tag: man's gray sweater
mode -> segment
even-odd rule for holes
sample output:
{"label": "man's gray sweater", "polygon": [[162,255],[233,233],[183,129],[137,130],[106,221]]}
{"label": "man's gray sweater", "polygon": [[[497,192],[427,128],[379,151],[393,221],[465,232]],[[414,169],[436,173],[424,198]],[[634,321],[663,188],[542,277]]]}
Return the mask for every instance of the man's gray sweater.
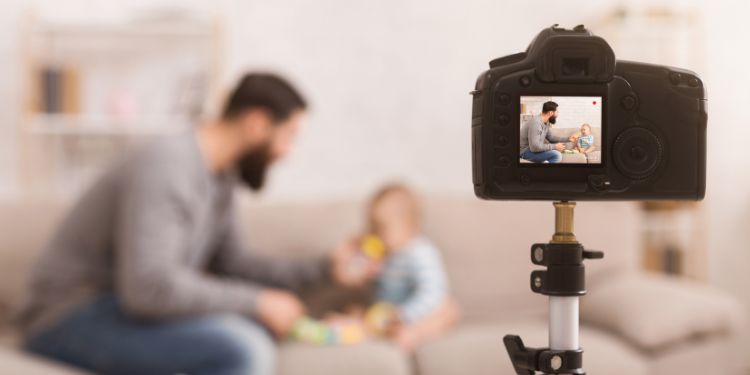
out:
{"label": "man's gray sweater", "polygon": [[326,261],[291,262],[259,257],[246,250],[233,211],[232,189],[234,177],[228,173],[214,174],[209,171],[199,148],[195,133],[191,132],[155,141],[126,157],[107,172],[83,195],[61,224],[34,270],[29,297],[21,311],[20,320],[28,335],[50,326],[78,307],[103,294],[114,294],[128,314],[137,319],[160,320],[217,313],[235,313],[253,317],[259,291],[266,286],[293,288],[326,276]]}
{"label": "man's gray sweater", "polygon": [[[523,154],[526,150],[530,150],[532,152],[541,152],[555,149],[555,143],[568,141],[568,139],[563,137],[556,137],[549,133],[550,125],[543,123],[543,122],[540,116],[534,116],[521,126],[520,133],[520,151],[519,155]],[[551,143],[545,143],[545,139],[549,142]]]}

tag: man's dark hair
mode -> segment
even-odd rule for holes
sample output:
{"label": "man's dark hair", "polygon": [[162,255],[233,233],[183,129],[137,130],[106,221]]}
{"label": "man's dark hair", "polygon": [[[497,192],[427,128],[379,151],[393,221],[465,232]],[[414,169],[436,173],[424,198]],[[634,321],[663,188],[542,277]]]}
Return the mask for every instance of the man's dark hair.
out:
{"label": "man's dark hair", "polygon": [[249,109],[262,109],[268,111],[276,123],[288,119],[293,112],[306,109],[307,103],[300,93],[287,81],[279,76],[267,73],[250,73],[245,75],[233,90],[229,96],[222,114],[222,119],[230,121]]}
{"label": "man's dark hair", "polygon": [[552,101],[548,101],[544,103],[542,109],[542,113],[546,113],[550,111],[554,111],[557,109],[558,105],[558,104]]}

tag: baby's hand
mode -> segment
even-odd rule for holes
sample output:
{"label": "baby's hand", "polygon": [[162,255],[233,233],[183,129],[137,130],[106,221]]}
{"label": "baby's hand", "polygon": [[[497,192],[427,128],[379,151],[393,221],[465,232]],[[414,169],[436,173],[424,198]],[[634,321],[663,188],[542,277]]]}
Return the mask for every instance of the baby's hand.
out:
{"label": "baby's hand", "polygon": [[392,336],[393,342],[403,350],[408,353],[413,352],[416,347],[418,343],[417,336],[415,332],[410,327],[401,325],[395,329],[394,333]]}
{"label": "baby's hand", "polygon": [[360,250],[359,246],[360,240],[358,237],[341,244],[335,249],[331,258],[331,267],[333,279],[342,286],[355,287],[361,286],[374,278],[379,272],[382,265],[381,262],[377,262],[359,254]]}

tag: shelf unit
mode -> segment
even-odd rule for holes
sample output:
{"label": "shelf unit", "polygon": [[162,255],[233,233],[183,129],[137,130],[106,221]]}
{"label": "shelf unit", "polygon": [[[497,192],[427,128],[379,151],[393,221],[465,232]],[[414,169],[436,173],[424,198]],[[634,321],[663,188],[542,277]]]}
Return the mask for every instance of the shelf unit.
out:
{"label": "shelf unit", "polygon": [[195,125],[218,99],[222,62],[222,22],[218,16],[201,17],[180,13],[171,15],[95,22],[86,18],[59,20],[52,15],[29,14],[20,31],[22,50],[21,64],[25,69],[23,90],[25,106],[17,132],[19,149],[17,182],[23,196],[74,195],[89,183],[113,158],[146,139],[179,131]]}
{"label": "shelf unit", "polygon": [[[606,39],[615,50],[618,59],[649,62],[686,68],[703,72],[706,65],[705,28],[701,14],[693,8],[683,7],[676,9],[643,3],[639,5],[624,5],[608,15],[586,25],[598,35]],[[705,205],[693,202],[643,202],[641,226],[642,256],[642,269],[703,281],[708,280],[708,243]]]}

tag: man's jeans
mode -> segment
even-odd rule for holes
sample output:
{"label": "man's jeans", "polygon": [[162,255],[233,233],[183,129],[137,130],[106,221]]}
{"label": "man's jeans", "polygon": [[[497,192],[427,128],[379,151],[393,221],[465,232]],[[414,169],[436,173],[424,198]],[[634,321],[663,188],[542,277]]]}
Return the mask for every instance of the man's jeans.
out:
{"label": "man's jeans", "polygon": [[61,322],[29,339],[25,344],[26,349],[34,353],[102,374],[157,374],[161,375],[178,374],[202,375],[235,374],[269,375],[273,373],[275,362],[275,345],[266,331],[258,324],[241,316],[229,315],[218,315],[183,319],[160,323],[137,321],[126,316],[116,298],[111,296],[104,296],[72,313]]}
{"label": "man's jeans", "polygon": [[560,163],[562,159],[562,153],[556,150],[551,150],[540,152],[533,152],[527,149],[521,154],[521,158],[533,162],[538,163],[542,163],[547,160],[550,163]]}

